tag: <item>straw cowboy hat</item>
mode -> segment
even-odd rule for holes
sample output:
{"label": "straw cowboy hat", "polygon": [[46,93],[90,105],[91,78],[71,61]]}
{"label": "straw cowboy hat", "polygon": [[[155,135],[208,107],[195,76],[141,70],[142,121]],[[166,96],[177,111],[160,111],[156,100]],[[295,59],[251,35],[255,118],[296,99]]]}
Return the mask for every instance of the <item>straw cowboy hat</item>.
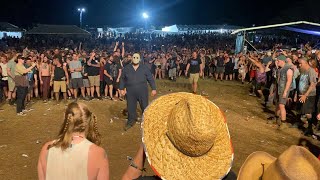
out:
{"label": "straw cowboy hat", "polygon": [[294,180],[320,180],[320,161],[311,153],[303,147],[297,146],[292,146],[285,151],[277,158],[276,158],[265,152],[258,151],[253,153],[249,155],[245,162],[242,166],[238,175],[238,180]]}
{"label": "straw cowboy hat", "polygon": [[148,161],[157,176],[167,180],[177,180],[200,179],[206,180],[219,179],[223,178],[230,171],[233,159],[233,150],[229,133],[225,118],[220,109],[213,103],[207,99],[201,96],[188,93],[175,93],[163,96],[157,99],[149,105],[144,114],[142,126],[143,136],[142,140],[145,146],[145,150]]}

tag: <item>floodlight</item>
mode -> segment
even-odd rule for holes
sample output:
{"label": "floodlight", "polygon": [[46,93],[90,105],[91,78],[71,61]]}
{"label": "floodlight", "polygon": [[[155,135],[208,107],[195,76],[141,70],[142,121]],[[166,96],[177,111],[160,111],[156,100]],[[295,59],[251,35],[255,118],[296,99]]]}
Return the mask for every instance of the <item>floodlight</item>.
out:
{"label": "floodlight", "polygon": [[149,16],[145,11],[142,15],[144,19],[148,19],[149,17]]}

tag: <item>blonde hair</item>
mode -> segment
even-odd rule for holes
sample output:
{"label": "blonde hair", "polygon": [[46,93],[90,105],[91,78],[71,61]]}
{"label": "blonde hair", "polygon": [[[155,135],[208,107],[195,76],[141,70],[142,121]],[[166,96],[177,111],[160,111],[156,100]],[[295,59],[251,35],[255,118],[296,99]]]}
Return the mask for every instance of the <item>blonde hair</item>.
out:
{"label": "blonde hair", "polygon": [[312,68],[316,69],[314,68],[317,68],[317,63],[315,59],[311,59],[309,60],[309,64]]}
{"label": "blonde hair", "polygon": [[95,115],[89,110],[87,106],[81,103],[74,102],[69,104],[66,110],[65,115],[64,121],[58,136],[58,140],[53,143],[52,145],[48,146],[48,150],[52,147],[59,147],[63,150],[67,149],[71,145],[72,137],[72,133],[79,132],[85,132],[86,138],[93,143],[99,146],[101,142],[101,138],[97,128],[97,119]]}

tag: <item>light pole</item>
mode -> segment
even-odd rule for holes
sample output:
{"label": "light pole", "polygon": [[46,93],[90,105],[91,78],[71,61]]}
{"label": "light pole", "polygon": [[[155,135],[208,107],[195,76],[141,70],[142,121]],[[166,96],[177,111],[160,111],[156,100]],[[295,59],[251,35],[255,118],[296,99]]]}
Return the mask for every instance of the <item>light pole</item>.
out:
{"label": "light pole", "polygon": [[145,26],[145,30],[147,30],[147,21],[149,18],[149,16],[147,12],[144,12],[143,11],[142,16],[144,20]]}
{"label": "light pole", "polygon": [[80,27],[82,27],[82,16],[85,11],[85,8],[78,8],[78,11],[80,15]]}

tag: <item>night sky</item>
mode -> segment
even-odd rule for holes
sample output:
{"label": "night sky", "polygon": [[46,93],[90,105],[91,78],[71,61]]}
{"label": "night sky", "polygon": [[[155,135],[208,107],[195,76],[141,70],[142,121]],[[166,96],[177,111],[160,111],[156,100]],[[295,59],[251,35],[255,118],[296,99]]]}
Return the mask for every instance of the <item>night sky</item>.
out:
{"label": "night sky", "polygon": [[73,24],[78,25],[79,21],[79,14],[76,9],[79,7],[86,7],[86,11],[83,17],[83,24],[91,26],[99,26],[103,25],[118,26],[135,26],[142,22],[141,14],[144,8],[150,15],[150,23],[157,25],[188,24],[224,24],[246,26],[267,24],[271,23],[304,20],[320,22],[320,12],[319,14],[320,1],[316,0],[267,0],[263,1],[259,0],[51,0],[1,0],[0,21],[12,23],[24,27],[30,27],[35,24],[39,23],[46,24]]}

